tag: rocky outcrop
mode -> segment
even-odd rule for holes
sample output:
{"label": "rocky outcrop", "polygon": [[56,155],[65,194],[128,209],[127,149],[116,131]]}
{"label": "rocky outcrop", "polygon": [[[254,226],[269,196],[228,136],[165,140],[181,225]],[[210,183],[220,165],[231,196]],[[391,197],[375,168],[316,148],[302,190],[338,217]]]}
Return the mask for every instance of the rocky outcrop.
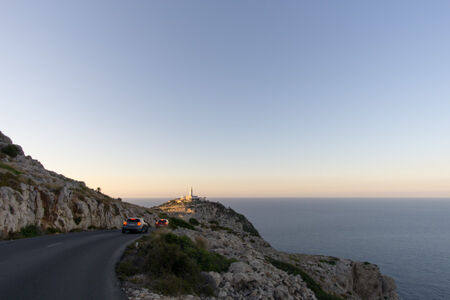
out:
{"label": "rocky outcrop", "polygon": [[236,212],[232,208],[227,208],[220,203],[202,200],[196,200],[174,199],[154,208],[165,213],[169,213],[173,216],[186,219],[194,218],[202,222],[214,224],[220,220],[220,225],[238,232],[245,232],[254,236],[259,236],[258,232],[251,222],[249,222],[245,216]]}
{"label": "rocky outcrop", "polygon": [[0,147],[5,146],[9,144],[12,144],[12,140],[9,137],[5,136],[0,130]]}
{"label": "rocky outcrop", "polygon": [[[13,145],[11,140],[0,132],[0,149],[6,149],[0,152],[0,237],[7,238],[11,233],[20,231],[24,227],[31,225],[36,226],[44,231],[53,232],[57,231],[66,232],[74,230],[83,230],[91,228],[119,228],[126,217],[131,216],[142,216],[150,222],[154,221],[157,217],[151,210],[114,199],[88,188],[83,182],[73,180],[51,171],[46,170],[41,163],[29,156],[25,156],[20,146]],[[17,147],[18,152],[10,152],[12,146]]]}
{"label": "rocky outcrop", "polygon": [[[209,272],[209,276],[217,291],[216,299],[354,299],[352,300],[398,299],[395,283],[391,278],[382,275],[377,266],[366,262],[358,262],[334,257],[284,253],[273,248],[262,238],[246,218],[219,203],[202,200],[176,199],[154,208],[162,213],[188,221],[194,219],[199,222],[194,230],[179,227],[172,232],[176,234],[188,236],[194,241],[202,240],[208,250],[218,253],[228,258],[236,260],[227,272],[223,273]],[[131,299],[185,299],[160,295],[146,289],[131,285],[125,285],[125,290]],[[279,262],[298,272],[291,273],[272,262]],[[207,297],[191,296],[191,299],[212,299]],[[322,292],[328,295],[324,298]]]}

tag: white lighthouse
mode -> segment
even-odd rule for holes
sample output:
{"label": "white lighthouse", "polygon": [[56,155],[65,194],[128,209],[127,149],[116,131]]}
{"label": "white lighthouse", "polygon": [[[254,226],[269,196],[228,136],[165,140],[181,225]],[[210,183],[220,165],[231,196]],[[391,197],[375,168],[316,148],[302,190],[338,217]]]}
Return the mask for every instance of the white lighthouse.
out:
{"label": "white lighthouse", "polygon": [[189,191],[188,195],[181,198],[179,199],[182,200],[188,201],[197,200],[206,200],[206,197],[201,197],[194,195],[193,191],[193,187],[191,186],[189,190]]}

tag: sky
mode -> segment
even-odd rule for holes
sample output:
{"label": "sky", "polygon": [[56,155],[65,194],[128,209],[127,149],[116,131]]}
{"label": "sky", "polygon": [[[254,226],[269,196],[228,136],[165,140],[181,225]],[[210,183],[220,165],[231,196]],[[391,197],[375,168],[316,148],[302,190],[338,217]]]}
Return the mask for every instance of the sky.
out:
{"label": "sky", "polygon": [[92,188],[101,187],[104,192],[115,197],[175,197],[185,193],[191,185],[199,195],[218,197],[450,197],[450,5],[449,1],[163,1],[2,1],[0,7],[0,130],[24,148],[25,152],[43,163],[46,168],[87,183]]}

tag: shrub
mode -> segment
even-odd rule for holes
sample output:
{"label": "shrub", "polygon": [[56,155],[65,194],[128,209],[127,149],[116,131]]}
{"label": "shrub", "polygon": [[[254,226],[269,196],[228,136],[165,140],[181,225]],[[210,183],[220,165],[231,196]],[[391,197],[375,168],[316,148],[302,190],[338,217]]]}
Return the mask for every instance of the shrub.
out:
{"label": "shrub", "polygon": [[339,258],[334,257],[330,257],[328,260],[324,259],[320,259],[319,262],[324,263],[326,263],[330,265],[336,265],[336,264],[339,260]]}
{"label": "shrub", "polygon": [[11,144],[2,148],[1,151],[5,154],[13,158],[15,158],[21,151],[20,152],[20,147],[16,145],[12,144]]}
{"label": "shrub", "polygon": [[79,216],[75,217],[73,217],[74,222],[78,225],[81,221],[83,219]]}
{"label": "shrub", "polygon": [[130,261],[122,261],[117,265],[116,272],[121,275],[130,276],[136,274],[139,270],[139,268]]}
{"label": "shrub", "polygon": [[46,230],[46,234],[53,234],[60,233],[61,231],[60,229],[53,227],[48,227]]}
{"label": "shrub", "polygon": [[191,230],[195,230],[195,227],[192,225],[181,219],[176,218],[172,217],[170,217],[169,220],[169,226],[173,229],[177,229],[175,228],[181,227],[186,228]]}
{"label": "shrub", "polygon": [[41,233],[40,229],[37,226],[33,225],[27,225],[27,226],[22,228],[21,231],[21,233],[25,238],[30,237],[34,237],[40,235]]}
{"label": "shrub", "polygon": [[206,278],[202,276],[201,271],[213,271],[220,272],[227,271],[232,261],[219,254],[206,251],[195,244],[192,240],[185,236],[180,237],[170,233],[162,233],[153,233],[150,238],[144,237],[139,240],[140,247],[136,248],[133,244],[128,247],[121,261],[116,268],[117,273],[122,280],[129,276],[133,276],[137,274],[145,274],[149,280],[148,281],[149,287],[161,293],[168,295],[193,294],[210,296],[214,294],[214,289]]}
{"label": "shrub", "polygon": [[28,225],[24,227],[18,232],[10,232],[8,238],[11,239],[20,239],[25,238],[34,237],[38,236],[42,234],[41,229],[34,225]]}
{"label": "shrub", "polygon": [[322,289],[320,285],[315,282],[311,277],[302,270],[291,264],[284,262],[268,257],[266,257],[266,260],[279,269],[284,271],[289,274],[296,275],[300,275],[305,283],[306,283],[308,288],[312,290],[315,294],[318,300],[344,300],[337,296],[327,293]]}
{"label": "shrub", "polygon": [[198,220],[194,218],[190,218],[189,221],[189,223],[195,226],[198,226],[200,224]]}

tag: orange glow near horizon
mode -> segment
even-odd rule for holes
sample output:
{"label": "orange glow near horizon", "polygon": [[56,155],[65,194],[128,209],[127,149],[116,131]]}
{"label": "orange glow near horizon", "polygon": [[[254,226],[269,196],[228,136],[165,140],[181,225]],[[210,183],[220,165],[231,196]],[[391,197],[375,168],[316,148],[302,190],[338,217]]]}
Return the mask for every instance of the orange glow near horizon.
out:
{"label": "orange glow near horizon", "polygon": [[194,184],[189,181],[178,180],[170,182],[141,180],[119,181],[98,180],[97,185],[87,182],[89,187],[100,186],[105,193],[113,197],[130,198],[162,197],[173,198],[187,194],[188,187],[193,185],[195,194],[210,197],[450,197],[450,188],[448,184],[449,179],[432,180],[410,179],[406,180],[354,179],[338,179],[304,180],[295,181],[291,180],[280,181],[272,180],[229,180],[196,180]]}

